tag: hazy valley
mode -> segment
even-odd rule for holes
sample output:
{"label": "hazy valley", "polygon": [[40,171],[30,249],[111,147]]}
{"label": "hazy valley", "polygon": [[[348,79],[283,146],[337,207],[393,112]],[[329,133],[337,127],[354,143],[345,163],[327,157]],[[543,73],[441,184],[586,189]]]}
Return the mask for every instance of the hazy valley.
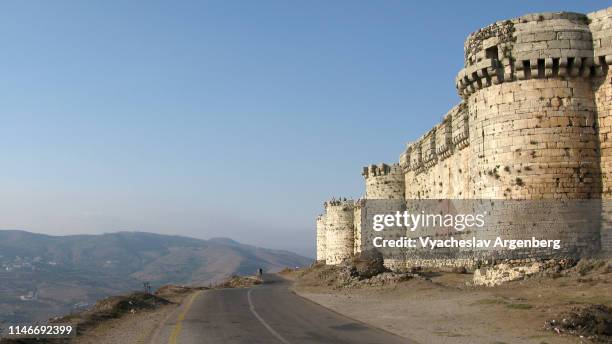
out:
{"label": "hazy valley", "polygon": [[232,274],[250,274],[260,267],[266,270],[277,270],[287,266],[303,266],[311,263],[311,259],[290,252],[260,248],[242,244],[225,238],[204,240],[139,232],[123,232],[99,235],[50,236],[20,231],[0,231],[0,322],[44,320],[48,317],[86,308],[99,298],[132,290],[141,290],[143,282],[148,281],[154,289],[166,283],[204,285],[218,281]]}

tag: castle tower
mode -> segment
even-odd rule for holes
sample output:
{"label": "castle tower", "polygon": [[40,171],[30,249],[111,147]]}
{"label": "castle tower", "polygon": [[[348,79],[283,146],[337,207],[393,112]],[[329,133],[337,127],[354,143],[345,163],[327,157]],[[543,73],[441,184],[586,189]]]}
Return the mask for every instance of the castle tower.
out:
{"label": "castle tower", "polygon": [[[365,179],[365,199],[357,203],[355,207],[355,255],[367,249],[372,248],[372,241],[378,234],[372,230],[372,226],[371,219],[374,214],[390,214],[404,210],[405,186],[405,182],[403,170],[399,164],[389,165],[383,163],[376,165],[371,165],[363,168],[362,174]],[[386,249],[383,254],[385,266],[393,270],[404,268],[404,253],[399,250],[393,251]],[[405,236],[405,230],[401,230],[394,234],[401,236]],[[392,237],[385,236],[388,240]]]}
{"label": "castle tower", "polygon": [[354,250],[354,201],[345,199],[343,200],[332,200],[325,203],[326,220],[325,221],[325,238],[326,236],[325,245],[326,250],[325,253],[326,264],[331,265],[336,265],[352,258]]}
{"label": "castle tower", "polygon": [[365,178],[366,190],[366,199],[404,199],[405,185],[404,175],[399,164],[388,165],[383,163],[378,165],[371,165],[363,168],[362,174]]}
{"label": "castle tower", "polygon": [[602,71],[601,59],[594,59],[593,42],[586,15],[573,13],[532,14],[509,20],[497,22],[471,34],[465,42],[465,67],[456,78],[457,89],[467,105],[469,128],[470,178],[473,182],[468,198],[501,199],[582,199],[597,198],[601,191],[599,162],[596,103],[592,87],[593,78]]}
{"label": "castle tower", "polygon": [[326,214],[322,214],[316,217],[316,223],[316,261],[325,263],[326,259]]}
{"label": "castle tower", "polygon": [[[612,61],[612,7],[586,15],[573,13],[551,13],[533,14],[494,23],[469,35],[465,43],[465,66],[456,77],[456,86],[462,101],[445,115],[443,121],[415,141],[410,143],[400,157],[400,164],[405,174],[405,199],[523,199],[566,200],[603,199],[604,222],[612,223],[612,208],[604,201],[612,198],[612,141],[607,139],[612,128],[612,81],[608,66]],[[557,227],[557,235],[569,244],[559,254],[573,255],[591,252],[600,240],[592,238],[592,228],[581,230]],[[610,250],[612,235],[604,224],[600,237],[602,248]],[[432,257],[431,265],[454,264],[458,257]],[[550,203],[561,212],[566,210],[562,204]],[[410,259],[416,265],[423,264],[416,255]],[[507,219],[516,218],[517,214],[508,212]],[[527,235],[529,230],[511,235]]]}
{"label": "castle tower", "polygon": [[612,6],[610,8],[594,12],[587,15],[592,38],[594,63],[596,64],[593,89],[598,118],[599,141],[601,157],[600,161],[602,189],[602,220],[601,243],[602,253],[609,256],[612,252],[612,127],[612,73],[609,67],[612,63]]}

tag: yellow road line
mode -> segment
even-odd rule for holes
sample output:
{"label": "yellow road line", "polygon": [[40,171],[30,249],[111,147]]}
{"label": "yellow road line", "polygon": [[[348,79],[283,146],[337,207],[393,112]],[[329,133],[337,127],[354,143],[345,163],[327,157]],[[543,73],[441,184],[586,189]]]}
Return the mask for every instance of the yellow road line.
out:
{"label": "yellow road line", "polygon": [[198,291],[192,295],[185,306],[184,310],[180,314],[170,336],[168,342],[170,344],[177,344],[180,333],[182,329],[182,322],[189,311],[192,305],[195,300],[203,291]]}

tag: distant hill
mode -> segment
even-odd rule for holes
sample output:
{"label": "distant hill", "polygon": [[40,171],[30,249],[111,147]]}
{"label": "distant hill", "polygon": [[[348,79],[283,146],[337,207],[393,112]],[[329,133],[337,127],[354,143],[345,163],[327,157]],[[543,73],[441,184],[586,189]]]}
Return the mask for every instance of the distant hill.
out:
{"label": "distant hill", "polygon": [[50,316],[63,314],[89,306],[96,300],[106,296],[142,288],[142,282],[147,281],[155,288],[167,283],[180,284],[205,285],[219,281],[233,274],[252,274],[259,268],[270,271],[278,270],[287,266],[304,266],[312,263],[311,259],[287,251],[266,249],[242,244],[227,238],[205,240],[140,232],[122,232],[98,235],[51,236],[21,231],[0,231],[0,323],[5,322],[44,320]]}

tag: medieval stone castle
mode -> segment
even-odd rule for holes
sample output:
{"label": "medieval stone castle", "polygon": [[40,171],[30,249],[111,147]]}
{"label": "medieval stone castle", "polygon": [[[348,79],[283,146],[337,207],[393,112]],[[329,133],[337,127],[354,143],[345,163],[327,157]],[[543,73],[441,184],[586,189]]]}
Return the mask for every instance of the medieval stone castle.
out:
{"label": "medieval stone castle", "polygon": [[[461,101],[447,112],[442,121],[415,141],[409,143],[400,156],[399,163],[372,165],[363,169],[365,180],[365,199],[411,200],[436,199],[524,199],[528,200],[577,199],[612,199],[612,73],[609,67],[612,63],[612,7],[588,14],[570,13],[549,13],[533,14],[494,23],[469,35],[465,42],[465,64],[456,77],[455,84]],[[342,199],[325,202],[325,212],[316,219],[317,260],[329,264],[338,264],[352,257],[360,251],[363,202]],[[602,233],[602,246],[611,247],[612,235]],[[407,259],[402,265],[408,266],[424,263]]]}

